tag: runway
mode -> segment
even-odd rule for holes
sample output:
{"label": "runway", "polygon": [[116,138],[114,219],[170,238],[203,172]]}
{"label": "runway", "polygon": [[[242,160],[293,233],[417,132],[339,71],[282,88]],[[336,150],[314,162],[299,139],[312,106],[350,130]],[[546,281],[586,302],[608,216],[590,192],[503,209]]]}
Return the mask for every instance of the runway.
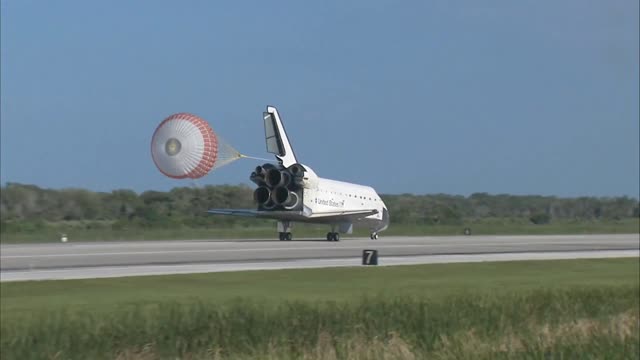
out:
{"label": "runway", "polygon": [[264,240],[200,240],[33,244],[0,245],[0,281],[92,278],[207,272],[345,266],[359,266],[363,249],[378,249],[381,265],[389,265],[483,261],[504,261],[612,257],[638,257],[640,253],[640,234],[617,234],[613,235],[512,236],[385,237],[378,240],[372,240],[360,238],[346,239],[338,243],[309,239],[287,242]]}

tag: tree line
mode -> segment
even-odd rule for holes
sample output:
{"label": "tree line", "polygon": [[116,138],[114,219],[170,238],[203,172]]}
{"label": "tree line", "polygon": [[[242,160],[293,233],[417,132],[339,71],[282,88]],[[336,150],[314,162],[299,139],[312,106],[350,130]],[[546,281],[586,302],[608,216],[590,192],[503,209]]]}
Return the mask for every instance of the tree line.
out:
{"label": "tree line", "polygon": [[[66,189],[58,190],[41,188],[37,186],[17,183],[8,183],[0,188],[0,224],[5,231],[20,223],[35,222],[106,221],[116,226],[164,227],[177,225],[193,227],[231,225],[248,220],[229,217],[216,217],[205,214],[208,208],[256,208],[252,199],[253,189],[245,185],[226,185],[195,187],[177,187],[167,192],[147,191],[140,193],[124,189],[107,192],[95,192],[83,189]],[[409,194],[381,195],[387,205],[394,224],[420,225],[425,224],[458,224],[465,220],[487,218],[524,218],[540,224],[559,219],[595,220],[620,219],[640,216],[639,200],[627,196],[617,197],[587,197],[565,198],[551,196],[475,193],[469,196],[440,194],[418,195]]]}

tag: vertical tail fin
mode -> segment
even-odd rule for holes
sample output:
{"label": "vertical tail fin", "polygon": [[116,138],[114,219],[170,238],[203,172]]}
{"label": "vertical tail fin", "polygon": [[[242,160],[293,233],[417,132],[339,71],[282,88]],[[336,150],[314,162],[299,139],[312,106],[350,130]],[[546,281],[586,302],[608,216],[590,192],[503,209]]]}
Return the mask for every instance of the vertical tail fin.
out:
{"label": "vertical tail fin", "polygon": [[274,154],[279,161],[283,166],[288,167],[298,162],[292,148],[285,130],[277,110],[274,106],[268,106],[267,111],[263,113],[267,151],[268,152]]}

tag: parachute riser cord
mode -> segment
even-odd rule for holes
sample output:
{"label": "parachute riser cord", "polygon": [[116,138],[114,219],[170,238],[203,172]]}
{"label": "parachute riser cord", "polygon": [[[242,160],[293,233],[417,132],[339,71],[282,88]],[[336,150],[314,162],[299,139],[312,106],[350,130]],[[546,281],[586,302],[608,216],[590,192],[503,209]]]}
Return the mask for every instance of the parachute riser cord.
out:
{"label": "parachute riser cord", "polygon": [[240,154],[240,158],[254,159],[255,160],[264,161],[273,162],[273,159],[268,159],[259,157],[255,157],[246,155]]}

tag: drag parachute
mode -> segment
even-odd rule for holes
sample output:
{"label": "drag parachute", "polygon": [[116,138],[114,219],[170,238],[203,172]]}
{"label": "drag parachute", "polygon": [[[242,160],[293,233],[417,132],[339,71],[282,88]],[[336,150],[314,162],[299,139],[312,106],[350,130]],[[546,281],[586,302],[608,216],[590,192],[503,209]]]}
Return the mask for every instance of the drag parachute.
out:
{"label": "drag parachute", "polygon": [[211,171],[239,159],[245,157],[219,137],[205,120],[197,116],[187,113],[178,113],[170,116],[160,123],[153,135],[151,145],[151,152],[154,163],[163,174],[174,179],[183,179],[188,178],[195,179],[203,177]]}

